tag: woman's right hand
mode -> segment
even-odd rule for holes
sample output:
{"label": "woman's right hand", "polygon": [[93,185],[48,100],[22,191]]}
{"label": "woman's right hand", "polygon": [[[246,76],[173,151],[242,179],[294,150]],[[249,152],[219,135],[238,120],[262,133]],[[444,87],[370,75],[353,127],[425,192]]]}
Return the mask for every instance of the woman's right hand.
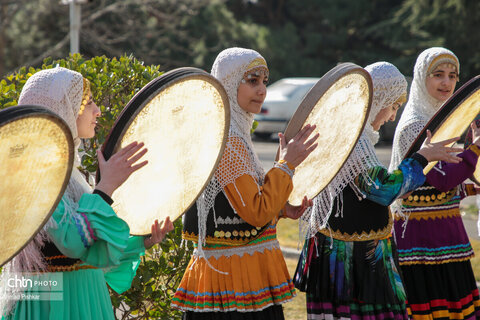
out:
{"label": "woman's right hand", "polygon": [[427,130],[427,137],[418,153],[425,157],[429,162],[434,161],[443,161],[451,163],[459,163],[463,159],[451,153],[462,152],[463,150],[462,148],[446,147],[446,145],[450,144],[459,140],[460,137],[453,138],[434,143],[431,142],[432,135],[430,131],[431,130]]}
{"label": "woman's right hand", "polygon": [[132,142],[110,157],[108,161],[106,161],[101,151],[97,149],[98,165],[101,174],[101,178],[96,188],[111,197],[114,191],[126,181],[131,174],[146,165],[149,161],[145,161],[135,164],[138,160],[142,158],[148,150],[146,148],[142,149],[145,143]]}
{"label": "woman's right hand", "polygon": [[314,143],[317,139],[319,137],[319,133],[318,133],[308,140],[307,140],[313,132],[316,127],[317,126],[308,124],[298,132],[294,138],[293,138],[287,143],[284,135],[281,133],[278,134],[279,138],[279,145],[280,149],[279,154],[279,160],[284,160],[295,167],[296,167],[304,161],[312,151],[316,148],[318,144]]}

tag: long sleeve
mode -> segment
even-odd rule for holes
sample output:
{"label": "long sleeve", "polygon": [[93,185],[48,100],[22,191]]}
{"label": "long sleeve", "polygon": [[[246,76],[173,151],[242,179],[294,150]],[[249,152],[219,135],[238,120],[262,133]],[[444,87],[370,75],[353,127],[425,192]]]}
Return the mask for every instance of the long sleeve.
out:
{"label": "long sleeve", "polygon": [[224,189],[225,193],[231,204],[240,217],[248,223],[254,226],[263,226],[274,219],[284,207],[293,188],[293,184],[289,175],[280,169],[276,168],[272,168],[266,175],[264,181],[264,185],[259,187],[254,178],[248,175],[243,175],[236,179],[234,184],[228,184]]}
{"label": "long sleeve", "polygon": [[366,196],[366,198],[379,204],[386,206],[390,205],[397,197],[406,193],[414,190],[421,186],[425,181],[425,176],[423,173],[423,166],[416,160],[412,158],[407,158],[401,162],[398,168],[391,173],[390,174],[386,168],[379,166],[374,167],[368,170],[366,174],[368,175],[369,179],[362,175],[359,175],[355,180],[356,185]]}
{"label": "long sleeve", "polygon": [[443,192],[450,190],[472,176],[476,168],[478,157],[480,154],[480,148],[472,144],[464,151],[457,155],[463,160],[458,164],[441,162],[436,164],[437,171],[434,167],[427,175],[427,182],[439,190]]}
{"label": "long sleeve", "polygon": [[[138,264],[140,256],[144,254],[143,242],[134,237],[129,237],[129,227],[123,220],[119,218],[110,206],[98,194],[85,194],[80,198],[77,209],[64,197],[54,212],[52,218],[56,225],[51,227],[47,230],[50,237],[59,250],[68,257],[79,259],[90,265],[101,268],[114,267],[109,270],[117,273],[120,282],[128,283],[128,287],[120,285],[116,286],[128,289]],[[119,274],[122,269],[122,275]]]}
{"label": "long sleeve", "polygon": [[285,205],[293,186],[291,178],[287,173],[278,168],[272,168],[263,178],[263,183],[262,187],[253,175],[256,171],[254,168],[252,150],[249,151],[244,140],[237,136],[229,136],[227,145],[215,175],[216,179],[223,187],[224,192],[230,204],[240,217],[248,223],[257,227],[262,227],[277,217]]}

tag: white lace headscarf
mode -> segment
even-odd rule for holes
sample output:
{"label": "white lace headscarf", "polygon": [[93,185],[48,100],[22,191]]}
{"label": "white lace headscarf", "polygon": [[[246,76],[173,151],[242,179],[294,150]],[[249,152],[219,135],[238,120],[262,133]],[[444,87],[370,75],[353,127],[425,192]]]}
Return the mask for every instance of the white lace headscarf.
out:
{"label": "white lace headscarf", "polygon": [[[80,164],[80,159],[77,150],[81,142],[78,136],[76,121],[82,101],[84,81],[81,74],[61,67],[43,70],[36,73],[29,78],[23,88],[18,101],[19,105],[37,105],[47,108],[61,117],[67,124],[71,131],[74,138],[75,152],[74,168],[67,187],[64,198],[65,202],[65,214],[64,219],[68,219],[75,214],[78,207],[77,203],[82,194],[93,191],[77,168]],[[44,271],[46,267],[46,263],[41,253],[41,249],[48,238],[46,228],[56,227],[55,221],[51,218],[44,227],[22,251],[3,267],[0,283],[0,295],[5,294],[6,287],[4,281],[17,273],[23,272]],[[16,300],[5,300],[0,298],[0,314],[10,312],[15,304]]]}
{"label": "white lace headscarf", "polygon": [[427,76],[434,72],[439,65],[447,63],[455,66],[459,75],[460,69],[459,61],[454,53],[447,49],[439,47],[433,47],[422,52],[417,58],[414,69],[414,74],[408,101],[404,111],[398,123],[394,136],[392,154],[389,168],[390,172],[396,169],[415,140],[428,122],[441,106],[443,102],[432,97],[428,92],[426,85]]}
{"label": "white lace headscarf", "polygon": [[366,125],[360,137],[351,154],[339,172],[329,184],[318,196],[314,198],[314,205],[302,216],[300,226],[301,234],[305,234],[307,238],[315,235],[319,229],[327,228],[328,220],[332,212],[335,199],[337,202],[337,210],[334,215],[337,217],[343,214],[343,204],[342,191],[349,184],[357,195],[360,201],[366,197],[353,182],[357,176],[362,175],[364,179],[370,183],[374,183],[367,173],[368,169],[377,166],[383,166],[381,162],[377,158],[374,147],[378,140],[379,134],[373,128],[371,124],[381,110],[395,103],[403,104],[406,100],[407,88],[407,82],[405,78],[395,66],[387,62],[379,62],[366,66],[365,69],[372,76],[373,90],[372,104]]}
{"label": "white lace headscarf", "polygon": [[[206,226],[207,216],[214,205],[215,198],[223,189],[227,185],[231,183],[235,184],[235,179],[243,175],[247,174],[253,177],[262,186],[265,173],[262,165],[254,150],[251,138],[250,131],[252,127],[254,114],[244,110],[238,105],[237,94],[238,88],[245,74],[251,70],[260,69],[268,69],[264,58],[257,52],[251,49],[237,48],[229,48],[219,53],[213,65],[211,74],[221,82],[227,93],[229,100],[231,112],[229,135],[224,154],[222,158],[221,163],[214,176],[206,188],[197,201],[199,235],[198,244],[198,248],[195,253],[197,257],[203,257],[202,245],[204,244],[206,233]],[[247,151],[247,155],[236,152],[239,148],[234,145],[241,142]],[[233,164],[227,168],[224,164],[226,163]]]}

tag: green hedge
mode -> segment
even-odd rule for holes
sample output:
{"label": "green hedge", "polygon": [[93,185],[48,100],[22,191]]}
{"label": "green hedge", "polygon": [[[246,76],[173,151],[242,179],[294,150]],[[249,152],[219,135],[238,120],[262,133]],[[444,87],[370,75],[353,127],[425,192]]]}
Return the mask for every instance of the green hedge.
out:
{"label": "green hedge", "polygon": [[[81,55],[75,54],[65,59],[55,60],[46,58],[40,68],[22,67],[17,72],[6,77],[0,81],[0,109],[17,105],[18,97],[28,77],[41,70],[60,66],[79,72],[90,81],[94,100],[101,109],[102,115],[98,120],[97,133],[95,138],[84,141],[85,152],[82,158],[82,170],[92,174],[96,171],[97,165],[95,154],[96,150],[105,140],[120,112],[130,99],[144,86],[149,82],[162,74],[158,66],[146,66],[140,61],[131,56],[123,56],[119,58],[95,57],[86,61]],[[116,315],[120,319],[180,319],[180,313],[170,308],[171,297],[179,283],[190,258],[193,249],[191,244],[182,245],[181,234],[181,220],[175,223],[175,231],[170,233],[164,242],[147,251],[138,270],[131,289],[123,294],[119,295],[111,291],[111,296]]]}

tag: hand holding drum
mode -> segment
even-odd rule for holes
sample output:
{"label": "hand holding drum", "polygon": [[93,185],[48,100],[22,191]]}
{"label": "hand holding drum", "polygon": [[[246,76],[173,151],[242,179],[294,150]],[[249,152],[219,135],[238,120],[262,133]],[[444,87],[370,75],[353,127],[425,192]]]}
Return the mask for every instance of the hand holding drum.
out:
{"label": "hand holding drum", "polygon": [[319,133],[315,134],[311,139],[307,140],[314,131],[317,126],[308,124],[298,132],[296,136],[287,143],[284,134],[279,133],[279,160],[284,160],[296,167],[304,161],[308,156],[319,144],[315,143],[319,136]]}
{"label": "hand holding drum", "polygon": [[[458,163],[461,159],[449,153],[464,151],[459,148],[449,148],[468,127],[480,112],[480,76],[476,76],[461,87],[445,102],[427,124],[410,147],[404,158],[410,157],[416,150],[431,162],[424,168],[424,174],[426,174],[435,166],[437,162],[442,160],[447,162]],[[475,130],[476,138],[479,134],[479,130],[471,128]],[[475,180],[475,173],[473,178]]]}
{"label": "hand holding drum", "polygon": [[[102,148],[103,156],[99,156],[101,178],[97,187],[112,195],[114,202],[112,206],[118,216],[127,222],[133,235],[152,235],[145,243],[146,247],[162,234],[164,228],[183,215],[193,204],[211,179],[223,153],[229,129],[230,109],[226,93],[222,85],[212,76],[204,71],[194,68],[180,68],[171,71],[153,80],[139,91],[128,103],[116,121]],[[163,228],[156,222],[151,228],[151,221],[164,221]]]}
{"label": "hand holding drum", "polygon": [[449,139],[434,143],[431,141],[432,137],[430,130],[427,130],[427,137],[422,145],[421,149],[417,152],[426,158],[428,162],[435,161],[445,161],[451,163],[458,163],[463,159],[450,153],[454,153],[464,151],[460,148],[449,147],[446,145],[450,145],[455,142],[459,140],[460,137],[457,137]]}
{"label": "hand holding drum", "polygon": [[144,161],[134,164],[145,155],[148,150],[145,148],[141,148],[145,145],[135,141],[120,150],[116,153],[107,161],[105,159],[101,151],[97,149],[98,163],[99,169],[102,174],[102,177],[96,188],[111,197],[114,191],[124,183],[132,173],[138,170],[147,164],[149,161]]}

